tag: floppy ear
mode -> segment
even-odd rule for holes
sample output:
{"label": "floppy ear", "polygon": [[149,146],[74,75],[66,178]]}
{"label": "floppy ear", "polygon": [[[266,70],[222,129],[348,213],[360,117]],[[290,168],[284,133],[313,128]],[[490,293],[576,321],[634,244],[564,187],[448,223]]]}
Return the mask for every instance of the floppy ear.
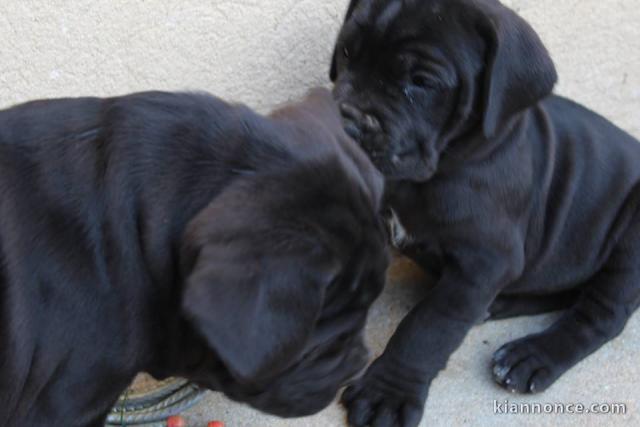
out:
{"label": "floppy ear", "polygon": [[187,271],[182,298],[183,313],[219,357],[234,378],[241,383],[254,384],[269,380],[295,362],[307,344],[321,311],[326,287],[332,281],[337,269],[311,240],[308,233],[302,236],[294,230],[281,228],[280,224],[269,223],[265,207],[259,197],[234,188],[225,192],[199,214],[190,224],[185,235],[186,247],[183,251]]}
{"label": "floppy ear", "polygon": [[483,130],[486,137],[490,138],[500,131],[514,115],[533,105],[551,93],[557,80],[557,74],[552,59],[539,37],[527,22],[510,9],[498,4],[484,18],[488,42],[488,59],[485,73]]}
{"label": "floppy ear", "polygon": [[[330,70],[330,78],[333,83],[337,77],[337,63],[338,45],[334,49]],[[348,7],[346,15],[344,21],[345,22],[350,19],[352,15],[360,0],[351,0]]]}

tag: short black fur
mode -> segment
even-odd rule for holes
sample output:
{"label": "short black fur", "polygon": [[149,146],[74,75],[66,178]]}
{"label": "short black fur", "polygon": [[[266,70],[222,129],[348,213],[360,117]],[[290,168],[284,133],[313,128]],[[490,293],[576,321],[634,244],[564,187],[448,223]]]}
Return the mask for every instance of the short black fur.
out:
{"label": "short black fur", "polygon": [[0,111],[0,257],[0,418],[5,426],[102,426],[109,408],[139,370],[161,378],[179,375],[267,412],[287,417],[314,413],[330,403],[339,387],[366,365],[366,351],[361,338],[367,310],[382,288],[386,259],[384,230],[378,215],[384,180],[342,129],[339,113],[328,90],[316,90],[301,103],[279,110],[268,118],[204,94],[144,93],[109,99],[88,98],[38,101]]}
{"label": "short black fur", "polygon": [[417,426],[430,384],[473,325],[486,319],[564,309],[562,317],[547,330],[506,345],[496,352],[492,368],[496,381],[511,391],[538,392],[547,388],[567,370],[621,332],[640,302],[640,143],[600,116],[566,99],[551,94],[557,75],[552,61],[536,33],[523,19],[495,0],[354,0],[337,42],[331,74],[335,82],[334,94],[341,105],[346,131],[357,139],[387,179],[386,202],[394,232],[393,241],[403,252],[437,275],[437,284],[401,323],[383,354],[343,396],[352,426]]}

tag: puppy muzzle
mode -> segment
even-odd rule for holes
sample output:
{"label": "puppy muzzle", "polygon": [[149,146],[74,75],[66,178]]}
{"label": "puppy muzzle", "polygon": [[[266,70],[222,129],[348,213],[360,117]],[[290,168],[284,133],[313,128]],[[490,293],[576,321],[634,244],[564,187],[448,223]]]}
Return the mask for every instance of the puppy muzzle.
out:
{"label": "puppy muzzle", "polygon": [[311,361],[304,361],[291,371],[276,381],[261,393],[244,396],[236,396],[237,400],[243,401],[262,411],[283,417],[298,417],[311,415],[323,409],[331,403],[340,387],[345,386],[364,371],[367,364],[369,354],[365,346],[357,344],[350,347],[345,351]]}

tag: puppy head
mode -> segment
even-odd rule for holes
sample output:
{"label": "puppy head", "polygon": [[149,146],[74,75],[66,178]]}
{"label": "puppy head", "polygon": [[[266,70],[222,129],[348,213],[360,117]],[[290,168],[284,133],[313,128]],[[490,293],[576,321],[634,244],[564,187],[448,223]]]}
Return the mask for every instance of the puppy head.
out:
{"label": "puppy head", "polygon": [[[512,11],[493,0],[351,0],[344,25],[339,35],[331,69],[331,77],[335,84],[334,94],[340,104],[347,132],[357,140],[388,179],[397,180],[425,181],[435,173],[443,153],[471,139],[462,137],[479,130],[480,137],[472,140],[492,141],[523,110],[550,94],[557,79],[554,66],[543,44],[530,26]],[[466,151],[478,147],[456,147]]]}
{"label": "puppy head", "polygon": [[[186,229],[183,267],[186,275],[182,306],[185,315],[221,363],[208,385],[261,410],[281,416],[303,416],[319,411],[331,402],[340,386],[365,367],[367,353],[361,337],[368,309],[382,289],[387,262],[384,233],[378,214],[383,180],[370,163],[358,163],[330,135],[342,133],[339,115],[323,134],[321,123],[327,105],[312,96],[302,106],[277,113],[276,127],[292,157],[284,164],[238,178],[193,219]],[[324,145],[325,149],[312,148],[316,143]],[[299,117],[307,117],[311,122],[303,123]],[[304,131],[315,126],[317,133]],[[332,99],[329,92],[322,97]]]}

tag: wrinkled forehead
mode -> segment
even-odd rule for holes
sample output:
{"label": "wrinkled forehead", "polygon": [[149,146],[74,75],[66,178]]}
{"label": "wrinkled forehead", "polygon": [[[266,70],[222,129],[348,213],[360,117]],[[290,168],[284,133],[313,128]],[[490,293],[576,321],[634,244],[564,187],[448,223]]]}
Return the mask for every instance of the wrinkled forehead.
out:
{"label": "wrinkled forehead", "polygon": [[361,23],[365,23],[374,24],[382,30],[397,19],[408,13],[414,14],[417,12],[422,13],[426,16],[428,14],[435,15],[447,12],[453,3],[453,1],[437,0],[357,0],[356,4],[351,15]]}
{"label": "wrinkled forehead", "polygon": [[344,26],[342,36],[346,38],[362,38],[380,43],[397,44],[412,40],[419,40],[423,42],[430,42],[441,47],[457,48],[477,36],[476,27],[479,16],[478,9],[473,2],[454,0],[360,0],[354,10],[350,18]]}
{"label": "wrinkled forehead", "polygon": [[[371,37],[385,38],[390,32],[396,33],[416,31],[430,21],[451,13],[454,3],[439,0],[358,0],[351,14],[351,21],[357,28],[369,30]],[[411,25],[408,29],[406,24]]]}
{"label": "wrinkled forehead", "polygon": [[477,32],[477,23],[481,15],[475,2],[463,0],[360,0],[353,11],[350,19],[346,22],[341,35],[344,39],[369,45],[374,45],[393,49],[415,43],[434,56],[441,56],[449,60],[465,61],[472,57],[479,57],[482,52],[482,44]]}

